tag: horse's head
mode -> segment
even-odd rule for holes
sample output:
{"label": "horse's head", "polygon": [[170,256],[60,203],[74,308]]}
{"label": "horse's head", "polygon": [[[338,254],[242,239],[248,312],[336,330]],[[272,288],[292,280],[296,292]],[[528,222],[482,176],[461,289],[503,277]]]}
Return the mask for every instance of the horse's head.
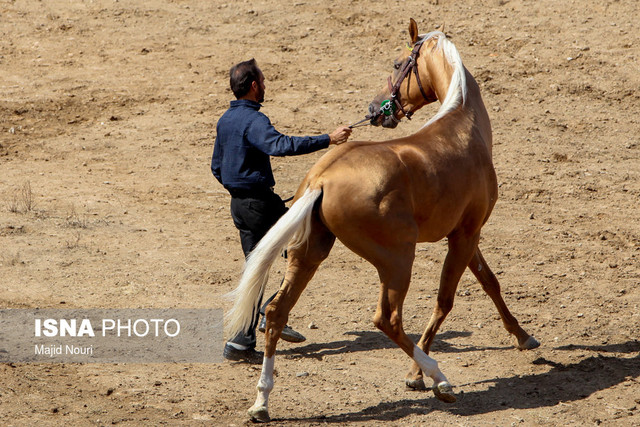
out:
{"label": "horse's head", "polygon": [[416,21],[411,18],[409,27],[410,43],[409,49],[403,49],[404,53],[394,61],[393,66],[394,70],[389,78],[385,89],[376,96],[369,106],[369,111],[371,115],[371,123],[376,126],[381,125],[388,128],[395,128],[403,116],[410,119],[412,114],[423,106],[437,100],[427,68],[426,54],[421,55],[421,50],[426,52],[428,43],[419,37]]}

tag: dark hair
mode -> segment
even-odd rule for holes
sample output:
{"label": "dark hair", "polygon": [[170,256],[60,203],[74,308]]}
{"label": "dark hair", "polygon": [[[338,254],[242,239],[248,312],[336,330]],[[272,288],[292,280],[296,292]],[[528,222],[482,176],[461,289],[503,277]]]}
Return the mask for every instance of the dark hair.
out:
{"label": "dark hair", "polygon": [[254,58],[247,61],[241,62],[233,66],[230,70],[230,83],[231,89],[237,99],[246,95],[250,91],[253,80],[259,82],[260,76],[260,70]]}

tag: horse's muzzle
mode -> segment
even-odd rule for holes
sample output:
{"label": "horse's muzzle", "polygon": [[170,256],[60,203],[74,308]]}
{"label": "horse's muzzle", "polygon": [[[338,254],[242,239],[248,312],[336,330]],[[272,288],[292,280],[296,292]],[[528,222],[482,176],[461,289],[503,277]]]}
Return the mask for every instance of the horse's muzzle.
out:
{"label": "horse's muzzle", "polygon": [[381,111],[380,104],[375,102],[371,102],[369,106],[369,112],[371,116],[370,124],[376,126],[380,126],[387,128],[395,128],[399,121],[394,117],[394,113],[388,116]]}

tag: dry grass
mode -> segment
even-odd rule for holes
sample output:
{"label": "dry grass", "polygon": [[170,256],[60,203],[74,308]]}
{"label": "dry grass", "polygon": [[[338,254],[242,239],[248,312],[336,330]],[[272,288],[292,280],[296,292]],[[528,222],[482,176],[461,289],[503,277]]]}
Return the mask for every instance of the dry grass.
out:
{"label": "dry grass", "polygon": [[22,260],[19,252],[14,252],[16,253],[6,253],[2,255],[2,265],[7,266],[15,266],[19,265],[24,264],[26,263]]}
{"label": "dry grass", "polygon": [[86,214],[82,214],[77,212],[75,205],[71,204],[69,207],[66,217],[66,226],[73,228],[79,228],[84,229],[88,227],[88,220]]}
{"label": "dry grass", "polygon": [[20,188],[16,189],[13,195],[7,205],[8,212],[17,213],[25,213],[32,212],[35,208],[35,199],[30,182],[26,181]]}

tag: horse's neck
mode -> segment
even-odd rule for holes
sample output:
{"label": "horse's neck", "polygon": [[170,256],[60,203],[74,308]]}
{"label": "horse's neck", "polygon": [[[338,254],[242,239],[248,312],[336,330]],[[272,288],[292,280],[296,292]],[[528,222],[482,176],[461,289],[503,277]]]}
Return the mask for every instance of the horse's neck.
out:
{"label": "horse's neck", "polygon": [[[456,145],[464,150],[477,148],[480,141],[486,148],[490,156],[492,155],[492,135],[491,126],[487,112],[481,97],[478,85],[468,72],[467,74],[467,95],[464,104],[459,105],[434,122],[427,126],[423,127],[419,133],[423,132],[427,135],[445,135],[445,139],[439,139],[443,143],[450,143]],[[424,140],[427,145],[425,149],[429,150],[432,143],[431,136]],[[447,138],[446,135],[451,135],[451,138]]]}
{"label": "horse's neck", "polygon": [[474,126],[477,128],[491,155],[492,152],[492,129],[488,113],[484,104],[478,84],[471,74],[465,69],[466,74],[467,94],[467,98],[465,102],[464,108],[468,109],[473,115]]}
{"label": "horse's neck", "polygon": [[428,58],[426,65],[433,90],[441,104],[444,102],[448,92],[449,87],[451,83],[454,69],[444,57],[443,55],[435,55]]}
{"label": "horse's neck", "polygon": [[[481,96],[479,87],[476,81],[466,68],[464,70],[465,75],[466,97],[453,111],[464,110],[470,117],[474,126],[478,130],[490,153],[492,150],[492,133],[491,126],[488,114]],[[454,68],[444,57],[444,55],[435,55],[427,64],[433,89],[440,103],[444,103],[453,79]],[[457,125],[453,121],[452,126]]]}

